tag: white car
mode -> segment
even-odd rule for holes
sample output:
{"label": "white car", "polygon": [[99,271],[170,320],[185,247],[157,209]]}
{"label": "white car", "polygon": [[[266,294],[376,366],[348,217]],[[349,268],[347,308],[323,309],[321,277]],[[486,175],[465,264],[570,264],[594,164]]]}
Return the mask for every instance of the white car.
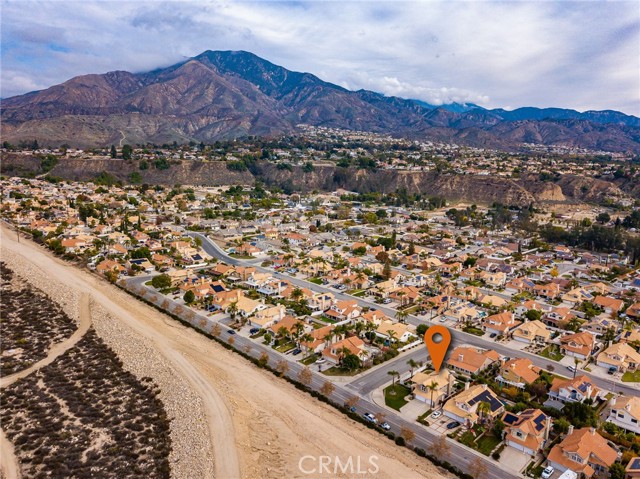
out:
{"label": "white car", "polygon": [[325,358],[321,358],[314,362],[317,364],[322,364],[326,362],[326,359]]}
{"label": "white car", "polygon": [[541,475],[541,478],[544,479],[549,479],[554,472],[554,468],[551,466],[547,466],[543,471]]}
{"label": "white car", "polygon": [[442,414],[442,412],[440,411],[436,411],[430,416],[434,419],[435,419],[439,418]]}

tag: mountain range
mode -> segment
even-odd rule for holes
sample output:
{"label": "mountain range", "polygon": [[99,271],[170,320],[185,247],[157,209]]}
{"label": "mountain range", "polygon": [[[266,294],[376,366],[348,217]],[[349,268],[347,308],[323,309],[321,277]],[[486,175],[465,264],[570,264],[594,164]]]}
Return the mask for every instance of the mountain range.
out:
{"label": "mountain range", "polygon": [[291,71],[245,51],[208,51],[169,67],[142,73],[119,71],[79,76],[50,88],[0,100],[3,141],[38,140],[41,144],[56,145],[65,143],[81,147],[128,143],[207,142],[250,135],[271,136],[295,133],[298,123],[392,134],[411,138],[434,140],[490,148],[517,150],[525,143],[586,148],[603,151],[640,153],[640,118],[610,110],[581,112],[558,108],[486,109],[474,104],[431,105],[418,100],[404,99],[365,90],[352,91],[320,79],[312,74]]}

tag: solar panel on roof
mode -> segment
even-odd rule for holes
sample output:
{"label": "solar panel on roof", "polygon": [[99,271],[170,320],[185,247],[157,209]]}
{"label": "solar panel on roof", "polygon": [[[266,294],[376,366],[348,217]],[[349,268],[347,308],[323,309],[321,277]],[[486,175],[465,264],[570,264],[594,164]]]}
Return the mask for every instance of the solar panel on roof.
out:
{"label": "solar panel on roof", "polygon": [[587,384],[583,382],[578,387],[578,389],[582,392],[586,392],[587,388]]}
{"label": "solar panel on roof", "polygon": [[506,424],[511,424],[515,423],[518,419],[519,418],[515,415],[511,413],[508,413],[504,416],[503,421]]}
{"label": "solar panel on roof", "polygon": [[634,469],[640,469],[640,458],[634,458],[632,462],[631,468]]}
{"label": "solar panel on roof", "polygon": [[544,428],[544,425],[546,420],[546,416],[544,414],[540,414],[533,420],[537,431],[538,431]]}

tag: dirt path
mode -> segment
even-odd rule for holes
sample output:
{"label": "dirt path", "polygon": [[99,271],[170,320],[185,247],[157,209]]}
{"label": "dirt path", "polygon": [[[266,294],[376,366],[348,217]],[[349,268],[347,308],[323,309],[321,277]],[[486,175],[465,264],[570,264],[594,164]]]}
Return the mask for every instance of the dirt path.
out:
{"label": "dirt path", "polygon": [[34,364],[28,368],[13,374],[0,378],[0,388],[9,386],[16,381],[29,375],[43,367],[50,364],[57,358],[76,344],[84,336],[91,326],[91,315],[89,301],[89,294],[83,293],[80,298],[79,313],[79,323],[78,328],[70,337],[65,340],[55,344],[50,348],[46,357]]}
{"label": "dirt path", "polygon": [[306,471],[317,468],[319,456],[361,461],[363,469],[368,468],[370,458],[374,457],[379,469],[376,478],[435,478],[450,477],[406,449],[400,448],[378,434],[348,419],[331,407],[314,400],[289,384],[258,368],[217,344],[90,274],[66,264],[26,241],[16,242],[13,234],[2,227],[2,246],[38,265],[45,274],[79,291],[88,293],[109,312],[115,320],[151,341],[155,346],[193,386],[204,402],[206,418],[213,446],[213,458],[216,479],[262,478],[359,477],[363,475],[339,471],[326,475],[317,471],[311,475],[301,470],[301,460]]}
{"label": "dirt path", "polygon": [[0,471],[2,479],[20,479],[21,477],[20,467],[12,444],[5,436],[4,431],[0,430]]}

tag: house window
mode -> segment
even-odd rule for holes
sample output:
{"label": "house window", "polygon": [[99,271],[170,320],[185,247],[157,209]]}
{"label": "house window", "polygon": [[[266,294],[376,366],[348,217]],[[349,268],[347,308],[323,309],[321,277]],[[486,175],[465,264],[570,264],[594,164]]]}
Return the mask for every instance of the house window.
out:
{"label": "house window", "polygon": [[625,416],[622,412],[622,414],[620,413],[616,415],[618,416],[616,417],[620,418],[624,418]]}
{"label": "house window", "polygon": [[631,421],[633,424],[637,424],[638,422],[638,420],[636,419],[631,419]]}

